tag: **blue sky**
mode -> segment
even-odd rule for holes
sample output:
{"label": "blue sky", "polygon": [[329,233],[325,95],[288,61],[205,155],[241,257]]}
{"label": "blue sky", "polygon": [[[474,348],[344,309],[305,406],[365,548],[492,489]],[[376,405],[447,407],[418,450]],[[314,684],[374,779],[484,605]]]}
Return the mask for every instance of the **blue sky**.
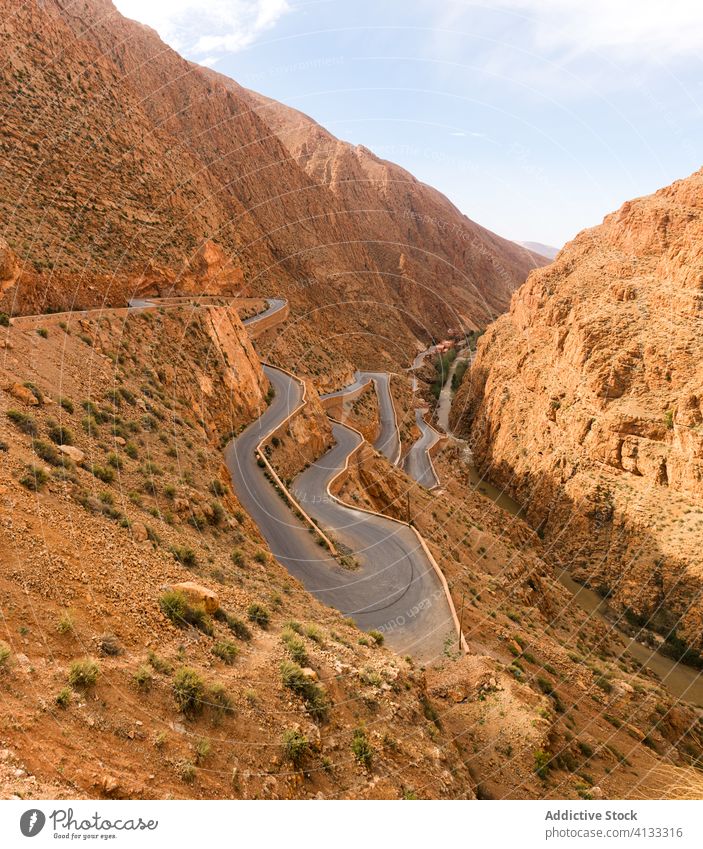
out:
{"label": "blue sky", "polygon": [[539,241],[559,246],[631,197],[646,194],[701,167],[703,130],[703,10],[698,0],[506,0],[481,4],[452,0],[180,0],[114,0],[121,12],[156,28],[164,39],[187,57],[215,68],[245,85],[306,112],[339,137],[364,146],[400,164],[447,195],[470,218],[511,239]]}

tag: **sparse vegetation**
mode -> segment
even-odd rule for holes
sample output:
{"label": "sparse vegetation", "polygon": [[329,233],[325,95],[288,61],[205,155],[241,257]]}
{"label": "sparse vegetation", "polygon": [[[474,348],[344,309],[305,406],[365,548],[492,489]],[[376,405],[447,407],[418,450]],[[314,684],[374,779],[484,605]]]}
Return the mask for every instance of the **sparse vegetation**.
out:
{"label": "sparse vegetation", "polygon": [[184,545],[175,545],[170,548],[170,550],[176,560],[187,568],[193,569],[197,567],[198,563],[197,555],[193,549]]}
{"label": "sparse vegetation", "polygon": [[75,689],[88,689],[94,686],[99,676],[100,672],[98,664],[89,657],[81,661],[76,661],[72,663],[69,670],[68,679],[69,684]]}
{"label": "sparse vegetation", "polygon": [[546,780],[549,774],[551,757],[549,753],[541,749],[537,749],[534,753],[534,771],[542,780]]}
{"label": "sparse vegetation", "polygon": [[72,431],[52,420],[47,423],[48,427],[48,437],[56,444],[70,446],[74,444],[74,437]]}
{"label": "sparse vegetation", "polygon": [[282,683],[290,690],[303,699],[311,716],[320,721],[326,718],[328,711],[327,699],[322,688],[307,676],[299,665],[290,661],[282,661],[280,668]]}
{"label": "sparse vegetation", "polygon": [[38,433],[38,429],[34,417],[30,414],[14,409],[9,409],[6,414],[12,423],[22,432],[31,436],[36,436]]}
{"label": "sparse vegetation", "polygon": [[284,732],[282,742],[284,757],[291,762],[296,769],[300,768],[306,756],[310,750],[310,746],[306,737],[300,732],[296,730],[289,730]]}
{"label": "sparse vegetation", "polygon": [[58,633],[62,634],[66,634],[72,632],[74,627],[72,618],[66,610],[61,616],[57,624],[57,629]]}
{"label": "sparse vegetation", "polygon": [[263,629],[266,629],[269,625],[270,619],[270,615],[267,609],[258,603],[252,603],[247,610],[247,615],[250,621],[256,624]]}
{"label": "sparse vegetation", "polygon": [[290,628],[286,628],[281,633],[281,638],[291,658],[294,662],[303,666],[307,666],[309,661],[304,643]]}
{"label": "sparse vegetation", "polygon": [[11,653],[10,647],[4,641],[0,641],[0,672],[3,672],[7,670]]}
{"label": "sparse vegetation", "polygon": [[361,727],[354,729],[351,746],[353,754],[358,763],[368,770],[371,767],[374,753],[373,749],[368,739],[365,730]]}
{"label": "sparse vegetation", "polygon": [[212,622],[202,605],[191,605],[184,593],[174,590],[166,590],[159,599],[159,607],[166,617],[179,627],[192,626],[211,636],[213,632]]}
{"label": "sparse vegetation", "polygon": [[63,709],[67,709],[70,705],[72,701],[72,691],[67,687],[63,687],[59,692],[55,698],[55,701],[58,706]]}
{"label": "sparse vegetation", "polygon": [[141,665],[134,674],[133,677],[134,682],[139,689],[146,690],[150,689],[153,681],[153,675],[151,669],[145,665]]}
{"label": "sparse vegetation", "polygon": [[236,659],[239,653],[239,649],[236,644],[228,640],[219,640],[212,646],[212,653],[226,664],[228,665],[232,665]]}
{"label": "sparse vegetation", "polygon": [[25,474],[19,479],[19,483],[28,490],[38,492],[44,487],[48,480],[48,476],[44,470],[34,465],[30,465],[26,467]]}
{"label": "sparse vegetation", "polygon": [[187,667],[183,667],[177,671],[173,681],[172,690],[177,707],[185,716],[192,717],[202,712],[205,701],[206,690],[204,681],[194,669]]}

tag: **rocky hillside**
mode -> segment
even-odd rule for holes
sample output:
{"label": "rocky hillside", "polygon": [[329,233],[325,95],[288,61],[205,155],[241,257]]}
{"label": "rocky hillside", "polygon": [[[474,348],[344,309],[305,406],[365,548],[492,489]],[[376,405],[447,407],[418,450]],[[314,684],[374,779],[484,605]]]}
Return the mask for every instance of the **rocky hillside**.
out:
{"label": "rocky hillside", "polygon": [[703,608],[700,550],[703,539],[703,335],[703,171],[649,196],[628,202],[599,226],[580,234],[547,269],[534,272],[513,298],[509,313],[492,325],[479,342],[476,359],[453,406],[454,424],[470,436],[478,464],[527,507],[531,522],[549,542],[549,551],[577,577],[611,596],[633,621],[650,625],[668,640],[668,649],[681,655],[689,645],[697,655],[703,648],[700,625]]}
{"label": "rocky hillside", "polygon": [[[318,183],[329,187],[342,209],[348,225],[361,234],[377,266],[391,283],[396,305],[408,311],[411,320],[426,316],[421,309],[428,303],[428,294],[434,293],[430,319],[440,318],[445,326],[483,326],[504,310],[518,279],[529,269],[546,264],[546,258],[497,236],[461,214],[443,195],[394,163],[381,159],[361,145],[355,146],[337,138],[302,112],[235,85],[256,112],[272,129],[301,168]],[[428,328],[419,323],[416,330],[421,334]]]}
{"label": "rocky hillside", "polygon": [[[81,797],[139,798],[474,797],[474,783],[459,747],[437,721],[422,670],[384,648],[382,635],[365,635],[339,613],[319,604],[275,561],[232,491],[220,445],[265,409],[268,384],[237,315],[223,308],[197,310],[188,308],[20,319],[2,331],[0,378],[0,589],[3,598],[0,637],[0,685],[5,721],[0,732],[0,798]],[[46,759],[47,745],[57,757]]]}
{"label": "rocky hillside", "polygon": [[[396,167],[339,143],[339,152],[318,144],[313,162],[307,163],[280,138],[279,113],[253,107],[252,95],[230,81],[187,62],[160,41],[155,32],[119,15],[109,0],[9,1],[0,29],[6,60],[0,78],[4,108],[0,131],[0,200],[4,235],[16,266],[2,279],[2,310],[13,313],[76,305],[120,304],[135,291],[234,291],[245,285],[254,293],[286,293],[303,316],[316,309],[315,322],[324,321],[335,334],[359,328],[354,350],[374,356],[366,336],[383,330],[397,348],[397,358],[413,347],[413,335],[442,332],[459,321],[482,324],[507,306],[509,295],[539,259],[470,222],[438,194]],[[323,177],[325,155],[329,157],[330,180]],[[369,205],[379,209],[378,215],[368,216]]]}
{"label": "rocky hillside", "polygon": [[[694,710],[674,702],[653,676],[623,653],[611,631],[571,605],[545,563],[540,539],[519,521],[506,523],[504,515],[462,481],[466,463],[452,448],[437,461],[446,488],[437,498],[417,485],[409,492],[413,519],[429,541],[450,582],[472,652],[466,657],[447,650],[428,671],[384,648],[382,634],[364,634],[339,613],[318,603],[277,563],[233,493],[220,447],[265,408],[269,387],[238,317],[231,308],[183,305],[143,311],[114,311],[18,319],[0,334],[0,586],[3,600],[0,639],[0,689],[6,721],[0,731],[0,796],[18,798],[499,798],[660,796],[666,786],[691,779],[690,763],[703,753],[703,741]],[[343,497],[396,515],[405,515],[407,479],[367,446],[350,470]],[[294,427],[271,456],[280,467],[294,458],[299,431]],[[367,407],[356,411],[359,419],[374,417]],[[47,760],[47,744],[58,754]]]}

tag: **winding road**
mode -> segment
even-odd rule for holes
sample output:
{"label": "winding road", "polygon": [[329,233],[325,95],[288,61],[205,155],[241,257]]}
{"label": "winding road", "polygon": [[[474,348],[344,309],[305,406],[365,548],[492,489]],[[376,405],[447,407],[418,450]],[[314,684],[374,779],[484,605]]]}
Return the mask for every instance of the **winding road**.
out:
{"label": "winding road", "polygon": [[256,459],[256,446],[302,403],[302,385],[289,375],[270,366],[263,367],[275,390],[273,401],[266,411],[225,449],[225,459],[239,500],[257,524],[274,556],[317,598],[353,618],[363,630],[380,630],[390,645],[398,652],[412,655],[421,661],[428,662],[441,656],[447,643],[456,638],[454,621],[441,583],[412,529],[390,519],[350,508],[337,501],[327,490],[328,483],[344,468],[348,457],[362,437],[343,425],[334,424],[335,446],[294,480],[294,493],[300,504],[324,529],[353,554],[360,567],[352,571],[341,566],[315,539],[306,525],[297,518],[269,481]]}
{"label": "winding road", "polygon": [[415,412],[416,423],[421,432],[421,437],[414,442],[404,460],[403,469],[412,478],[428,489],[439,487],[440,483],[433,466],[429,452],[434,445],[442,439],[442,435],[424,420],[426,409],[419,408]]}
{"label": "winding road", "polygon": [[[293,493],[300,506],[334,540],[353,555],[358,567],[353,570],[343,567],[322,545],[280,496],[257,461],[256,450],[259,443],[299,407],[303,400],[303,386],[295,377],[266,364],[263,369],[275,390],[271,405],[225,449],[225,458],[238,498],[258,526],[274,556],[319,600],[353,618],[362,630],[379,630],[393,649],[427,663],[441,657],[447,645],[456,641],[456,627],[444,588],[416,533],[408,526],[382,516],[349,507],[331,495],[327,486],[343,470],[362,437],[355,431],[338,422],[333,425],[335,445],[293,481]],[[379,401],[381,425],[374,447],[397,464],[401,449],[394,405],[390,391],[390,375],[382,372],[357,372],[354,383],[325,397],[345,396],[374,381]],[[286,302],[270,299],[268,309],[244,322],[249,327],[282,309]]]}
{"label": "winding road", "polygon": [[401,444],[394,404],[392,398],[390,386],[391,375],[387,372],[372,372],[356,371],[355,376],[355,381],[342,389],[320,396],[323,400],[352,394],[372,382],[374,383],[379,405],[380,428],[379,433],[373,444],[375,448],[394,464],[398,463],[401,452]]}

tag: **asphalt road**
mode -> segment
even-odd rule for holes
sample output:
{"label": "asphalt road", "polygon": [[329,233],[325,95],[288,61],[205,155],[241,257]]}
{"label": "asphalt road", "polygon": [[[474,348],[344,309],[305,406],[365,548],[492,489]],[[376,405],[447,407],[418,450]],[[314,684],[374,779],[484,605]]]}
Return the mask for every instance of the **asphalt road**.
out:
{"label": "asphalt road", "polygon": [[398,652],[410,654],[426,662],[441,656],[447,639],[454,634],[453,619],[441,585],[414,532],[407,526],[341,504],[327,494],[327,485],[344,466],[347,457],[359,443],[360,435],[342,424],[333,424],[333,434],[337,444],[295,479],[293,486],[294,495],[308,513],[338,542],[354,555],[361,568],[350,574],[343,591],[346,605],[351,604],[352,615],[365,630],[378,629],[384,633],[388,641]]}
{"label": "asphalt road", "polygon": [[363,630],[382,630],[389,645],[426,663],[441,656],[447,639],[454,636],[453,620],[443,590],[415,535],[410,528],[391,521],[342,506],[327,495],[326,484],[344,465],[345,459],[360,439],[356,433],[341,425],[334,425],[336,445],[294,481],[293,488],[303,507],[335,539],[352,552],[360,566],[354,571],[342,567],[328,552],[317,544],[306,526],[297,519],[258,466],[254,453],[257,443],[301,402],[302,390],[296,380],[266,365],[265,371],[276,391],[272,402],[263,415],[225,448],[225,458],[238,498],[257,524],[275,557],[317,598],[353,618]]}
{"label": "asphalt road", "polygon": [[421,432],[421,436],[415,442],[404,459],[403,468],[408,475],[426,488],[431,489],[439,485],[439,481],[431,464],[428,450],[441,438],[437,432],[424,421],[424,410],[416,409],[415,413],[417,425]]}
{"label": "asphalt road", "polygon": [[243,321],[244,326],[255,324],[283,308],[287,302],[285,299],[277,299],[271,298],[267,300],[268,306],[266,310],[251,317]]}
{"label": "asphalt road", "polygon": [[322,396],[324,398],[339,397],[351,393],[372,381],[374,382],[379,405],[380,431],[374,443],[374,447],[394,464],[397,464],[400,456],[400,442],[395,411],[390,390],[390,374],[386,372],[366,372],[358,371],[355,375],[355,382],[342,389]]}

